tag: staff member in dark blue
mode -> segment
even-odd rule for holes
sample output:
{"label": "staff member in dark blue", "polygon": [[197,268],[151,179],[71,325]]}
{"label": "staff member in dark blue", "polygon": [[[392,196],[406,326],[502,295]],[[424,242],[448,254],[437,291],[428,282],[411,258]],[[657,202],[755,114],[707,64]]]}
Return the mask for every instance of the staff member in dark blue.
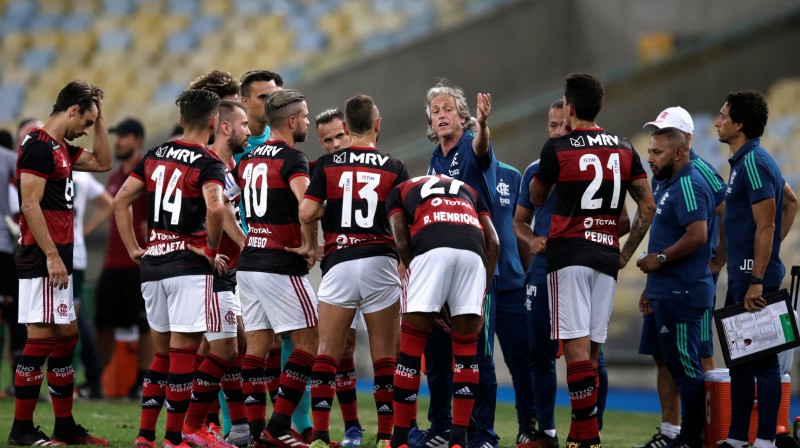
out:
{"label": "staff member in dark blue", "polygon": [[[428,174],[442,174],[462,181],[477,190],[483,202],[494,216],[497,162],[490,139],[488,120],[491,109],[491,98],[489,94],[478,93],[475,119],[471,118],[465,94],[461,88],[451,85],[443,80],[428,90],[426,97],[426,113],[429,126],[427,135],[430,140],[437,143],[430,160]],[[425,353],[428,383],[431,393],[429,412],[430,428],[421,440],[413,431],[409,435],[409,444],[437,448],[447,443],[450,439],[452,388],[452,349],[449,335],[440,328],[434,327],[426,346]],[[470,435],[468,448],[494,448],[498,446],[499,438],[494,430],[497,385],[493,355],[496,273],[495,277],[486,296],[484,314],[484,327],[479,335],[478,350],[480,377],[473,414],[474,433]]]}
{"label": "staff member in dark blue", "polygon": [[[525,305],[526,300],[525,275],[521,259],[524,251],[526,257],[531,256],[525,242],[515,235],[513,224],[515,209],[520,193],[520,186],[522,177],[517,169],[500,161],[497,171],[494,223],[500,240],[500,251],[498,261],[499,274],[497,283],[496,318],[496,332],[505,363],[511,375],[515,396],[515,405],[519,428],[516,440],[518,446],[534,439],[536,415],[534,408],[534,400],[529,341]],[[529,195],[526,185],[521,194]]]}
{"label": "staff member in dark blue", "polygon": [[709,184],[691,162],[688,142],[683,132],[676,128],[664,128],[652,133],[648,150],[648,161],[656,181],[662,182],[655,196],[656,212],[652,225],[647,255],[637,261],[637,266],[647,275],[646,296],[649,302],[644,310],[646,314],[653,314],[659,335],[659,346],[662,357],[678,388],[683,407],[681,431],[666,447],[702,447],[703,378],[700,359],[701,331],[704,315],[713,302],[715,287],[709,266],[712,253],[710,236],[716,221],[714,196]]}
{"label": "staff member in dark blue", "polygon": [[[767,305],[762,295],[778,289],[785,274],[785,268],[779,256],[781,242],[793,223],[797,209],[797,198],[783,178],[776,162],[759,143],[768,119],[768,107],[764,97],[759,91],[746,90],[729,93],[715,123],[720,141],[729,145],[732,156],[729,160],[731,167],[726,200],[725,224],[728,253],[728,287],[726,304],[743,303],[746,311],[762,310]],[[732,416],[727,441],[720,446],[724,448],[739,448],[747,445],[748,433],[756,383],[758,388],[758,429],[754,447],[759,448],[774,448],[778,411],[781,398],[781,384],[777,354],[773,354],[730,368]]]}

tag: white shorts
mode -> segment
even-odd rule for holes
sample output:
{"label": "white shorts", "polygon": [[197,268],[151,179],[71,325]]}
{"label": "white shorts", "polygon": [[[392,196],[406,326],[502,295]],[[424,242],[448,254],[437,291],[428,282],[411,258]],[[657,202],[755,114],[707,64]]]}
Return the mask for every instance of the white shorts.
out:
{"label": "white shorts", "polygon": [[149,325],[155,331],[163,333],[171,331],[185,333],[193,333],[211,331],[218,331],[221,327],[223,317],[217,303],[212,300],[213,279],[211,275],[188,275],[141,283],[141,289]]}
{"label": "white shorts", "polygon": [[572,339],[589,336],[591,341],[598,343],[604,343],[606,339],[608,323],[612,310],[616,284],[615,279],[594,269],[583,266],[569,266],[548,274],[548,290],[550,302],[551,339]]}
{"label": "white shorts", "polygon": [[283,333],[289,331],[307,328],[316,327],[317,323],[317,298],[306,276],[300,276],[248,271],[237,271],[237,282],[241,290],[244,324],[246,331],[264,330],[272,330],[276,333]]}
{"label": "white shorts", "polygon": [[19,279],[19,314],[18,320],[19,324],[36,323],[44,323],[65,325],[76,319],[73,295],[73,277],[69,275],[68,287],[60,290],[51,285],[48,277],[42,277],[27,279]]}
{"label": "white shorts", "polygon": [[233,305],[233,309],[237,317],[238,316],[242,316],[242,303],[239,291],[239,288],[237,284],[234,294],[235,296],[235,300]]}
{"label": "white shorts", "polygon": [[207,331],[205,336],[208,341],[237,337],[237,315],[236,310],[239,309],[239,315],[241,315],[241,309],[238,296],[236,293],[230,291],[212,292],[212,303],[209,309],[214,311],[210,315],[209,321],[215,323],[219,322],[218,331]]}
{"label": "white shorts", "polygon": [[484,294],[486,287],[486,269],[480,256],[472,251],[445,247],[431,250],[415,257],[407,270],[405,291],[401,304],[401,313],[417,312],[438,313],[446,303],[449,304],[451,316],[470,314],[482,315]]}
{"label": "white shorts", "polygon": [[320,284],[318,294],[319,301],[339,307],[352,309],[359,308],[363,313],[368,314],[382,310],[392,305],[400,298],[401,290],[399,275],[397,269],[397,260],[389,256],[376,256],[346,261],[339,263],[330,268],[323,277]]}

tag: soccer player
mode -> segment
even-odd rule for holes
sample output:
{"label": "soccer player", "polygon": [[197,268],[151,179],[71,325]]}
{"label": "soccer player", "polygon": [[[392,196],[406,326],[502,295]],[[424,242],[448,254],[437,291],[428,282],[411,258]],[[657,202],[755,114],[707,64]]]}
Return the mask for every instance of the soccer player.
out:
{"label": "soccer player", "polygon": [[191,83],[189,89],[198,89],[207,90],[215,93],[219,96],[221,100],[239,101],[240,84],[230,73],[215,69],[201,76]]}
{"label": "soccer player", "polygon": [[[426,98],[426,114],[429,126],[427,135],[430,140],[437,143],[430,160],[428,174],[443,174],[464,182],[476,190],[488,211],[492,214],[494,205],[497,163],[490,139],[488,120],[491,109],[491,98],[489,94],[478,93],[476,119],[471,118],[465,95],[462,89],[441,81],[427,91]],[[437,326],[429,337],[425,352],[428,382],[431,393],[429,412],[430,427],[421,438],[414,431],[410,437],[412,444],[434,448],[438,448],[450,439],[452,386],[452,352],[450,339],[447,333]],[[496,448],[499,439],[493,428],[496,404],[496,379],[493,356],[495,302],[494,297],[495,281],[491,281],[483,313],[485,324],[479,336],[478,357],[480,368],[480,378],[474,410],[474,435],[470,440],[470,448]]]}
{"label": "soccer player", "polygon": [[[727,267],[728,281],[726,304],[743,303],[745,309],[752,312],[763,309],[766,305],[762,295],[778,289],[785,274],[785,268],[779,256],[781,242],[789,232],[797,211],[797,201],[793,192],[783,178],[776,162],[759,143],[768,119],[768,107],[764,96],[758,91],[744,90],[729,93],[715,122],[720,141],[728,145],[732,155],[729,160],[731,167],[725,204],[725,224],[728,259]],[[758,391],[758,429],[753,447],[760,448],[774,447],[778,411],[781,400],[781,382],[777,355],[771,354],[730,368],[731,384],[731,421],[727,439],[721,446],[725,448],[749,446],[747,442],[756,383]]]}
{"label": "soccer player", "polygon": [[441,175],[414,178],[393,189],[387,201],[391,228],[402,261],[407,267],[406,286],[401,303],[402,320],[399,357],[394,378],[395,427],[390,446],[399,448],[407,444],[411,422],[415,419],[417,395],[420,382],[421,356],[437,315],[448,303],[452,326],[450,337],[454,356],[452,360],[454,373],[453,419],[449,447],[465,447],[479,376],[479,366],[477,356],[478,333],[484,311],[484,297],[496,265],[499,243],[490,215],[476,191],[461,181]]}
{"label": "soccer player", "polygon": [[[680,433],[680,397],[674,381],[661,354],[659,340],[659,330],[649,304],[649,299],[644,293],[640,300],[640,309],[643,313],[643,322],[639,353],[653,356],[657,369],[657,385],[662,412],[662,422],[660,427],[647,443],[636,448],[658,448],[667,444]],[[726,185],[724,181],[711,164],[699,157],[691,147],[693,127],[693,121],[689,113],[681,107],[671,107],[662,111],[655,120],[644,125],[644,129],[657,129],[675,128],[683,132],[689,146],[689,155],[694,166],[706,181],[714,194],[716,218],[712,222],[712,230],[708,237],[711,244],[712,254],[710,268],[715,284],[719,272],[725,263],[726,255],[724,236],[724,228],[721,224],[724,213],[724,204]],[[713,348],[712,316],[715,299],[712,297],[711,304],[704,315],[701,327],[699,354],[703,371],[714,369]],[[651,185],[655,196],[660,196],[659,191],[663,182],[654,178]]]}
{"label": "soccer player", "polygon": [[[143,298],[141,293],[138,263],[131,259],[120,236],[113,213],[110,219],[105,256],[102,270],[97,284],[95,318],[100,363],[103,368],[110,362],[114,348],[114,328],[129,328],[137,325],[139,332],[139,338],[137,348],[137,378],[127,397],[137,400],[142,399],[142,387],[145,375],[154,355],[153,341],[150,337]],[[117,136],[114,145],[114,156],[121,164],[109,177],[106,188],[112,198],[116,195],[129,175],[134,169],[141,159],[145,136],[145,130],[140,121],[134,118],[125,118],[108,131]],[[147,230],[147,198],[143,195],[132,204],[134,232],[139,246],[145,246]]]}
{"label": "soccer player", "polygon": [[[204,366],[196,367],[196,355],[203,333],[221,330],[221,308],[212,295],[213,286],[212,269],[225,271],[225,258],[218,255],[225,211],[222,195],[225,171],[224,164],[207,150],[206,145],[217,125],[220,99],[215,93],[202,90],[186,90],[176,99],[184,132],[181,137],[153,148],[139,162],[114,198],[114,211],[121,238],[131,258],[141,262],[141,286],[156,353],[145,379],[139,435],[134,445],[138,448],[154,447],[156,421],[166,398],[167,418],[164,448],[186,446],[181,433],[192,393],[202,393],[202,389],[192,390],[195,371],[205,372]],[[131,206],[144,193],[148,199],[148,246],[144,249],[138,245],[133,226]]]}
{"label": "soccer player", "polygon": [[[599,79],[587,74],[570,74],[566,80],[564,105],[572,133],[546,141],[541,153],[540,166],[530,186],[531,200],[537,206],[544,205],[552,186],[556,186],[547,252],[548,290],[551,314],[551,338],[562,340],[567,366],[567,378],[572,408],[572,420],[567,441],[567,448],[587,448],[601,445],[597,417],[597,365],[600,346],[605,341],[615,288],[617,271],[625,266],[648,230],[655,208],[645,172],[635,151],[628,141],[597,126],[594,120],[602,107],[603,89]],[[629,188],[638,209],[625,245],[620,252],[618,240],[618,220]]]}
{"label": "soccer player", "polygon": [[[240,256],[237,277],[242,293],[245,327],[249,332],[247,353],[263,360],[274,339],[274,334],[288,333],[295,345],[282,374],[272,416],[263,432],[264,442],[281,447],[301,448],[308,445],[292,436],[290,431],[291,417],[308,383],[317,349],[317,299],[307,279],[308,269],[315,263],[316,227],[299,223],[298,208],[309,183],[308,158],[293,146],[305,140],[308,129],[308,110],[304,95],[296,90],[288,89],[273,92],[266,102],[266,115],[271,127],[270,139],[246,154],[237,166],[234,176],[240,189],[249,233],[247,243]],[[254,438],[259,423],[248,418]],[[259,343],[255,349],[250,347],[251,337]]]}
{"label": "soccer player", "polygon": [[399,314],[400,281],[397,268],[398,254],[391,236],[386,208],[386,199],[392,189],[409,178],[405,163],[378,151],[376,147],[381,125],[380,112],[371,97],[359,93],[345,102],[346,125],[352,139],[348,147],[319,158],[300,209],[301,220],[310,226],[321,220],[325,239],[325,255],[321,264],[323,276],[319,289],[319,349],[312,373],[312,411],[314,419],[314,447],[324,448],[330,445],[329,430],[330,410],[335,388],[338,365],[344,350],[346,335],[358,308],[363,312],[368,331],[375,378],[374,395],[378,417],[377,443],[388,443],[393,426],[392,397],[392,383],[396,362],[396,338]]}
{"label": "soccer player", "polygon": [[712,246],[711,237],[716,220],[714,195],[706,179],[691,161],[688,141],[681,130],[673,127],[665,127],[654,132],[650,138],[648,161],[655,181],[659,181],[655,195],[657,210],[653,220],[647,255],[638,259],[636,265],[648,276],[645,294],[649,304],[645,309],[645,314],[652,314],[657,331],[661,356],[678,388],[683,406],[681,431],[665,446],[670,447],[701,447],[704,392],[699,348],[704,318],[713,301],[715,287],[710,269]]}
{"label": "soccer player", "polygon": [[[73,298],[73,203],[74,187],[71,170],[103,172],[111,168],[109,144],[102,111],[102,90],[86,82],[75,80],[66,85],[59,93],[49,118],[42,128],[34,130],[23,139],[17,165],[16,178],[20,201],[21,217],[20,225],[21,235],[15,258],[19,283],[19,323],[27,325],[27,340],[14,376],[15,396],[14,419],[8,439],[9,445],[32,445],[81,444],[108,445],[107,441],[90,436],[82,426],[75,423],[72,415],[74,380],[72,360],[78,338]],[[55,419],[52,441],[32,423],[43,375],[42,370],[45,363]],[[85,135],[94,127],[93,152],[66,142]]]}
{"label": "soccer player", "polygon": [[516,237],[513,226],[514,209],[520,193],[521,175],[514,167],[499,161],[494,209],[494,221],[499,238],[501,248],[498,259],[497,316],[497,338],[503,352],[503,357],[512,377],[519,430],[516,439],[517,445],[534,439],[536,415],[534,407],[533,380],[531,369],[531,350],[527,335],[526,315],[523,311],[525,304],[525,274],[521,260],[521,253],[524,249],[524,241]]}
{"label": "soccer player", "polygon": [[[232,423],[231,430],[227,437],[228,441],[237,446],[246,446],[251,438],[244,410],[241,386],[241,357],[237,356],[238,352],[237,330],[241,319],[241,304],[237,293],[236,268],[239,254],[246,238],[234,213],[233,205],[227,204],[223,227],[224,231],[220,241],[219,252],[227,258],[227,269],[225,273],[214,272],[212,300],[219,306],[219,315],[215,317],[221,324],[219,330],[205,333],[205,351],[202,345],[198,354],[206,358],[200,364],[192,386],[193,393],[182,432],[189,440],[201,446],[211,433],[204,428],[204,421],[211,408],[217,401],[217,396],[222,382],[228,401]],[[225,164],[227,188],[233,181],[229,173],[234,167],[233,154],[243,152],[249,132],[244,108],[238,101],[222,100],[219,106],[219,122],[216,128],[214,143],[208,150]],[[214,438],[212,445],[219,442]]]}
{"label": "soccer player", "polygon": [[[358,406],[356,390],[357,379],[354,358],[354,354],[356,346],[356,332],[359,321],[364,319],[360,309],[358,309],[346,336],[344,349],[339,362],[336,377],[336,395],[345,425],[345,433],[340,445],[344,447],[360,447],[363,439],[363,432],[358,415]],[[315,124],[319,141],[324,150],[329,154],[349,146],[351,138],[344,124],[344,114],[338,109],[334,108],[323,111],[315,117]],[[321,261],[324,255],[324,246],[318,246],[317,255],[317,261]],[[313,175],[313,165],[311,169]]]}

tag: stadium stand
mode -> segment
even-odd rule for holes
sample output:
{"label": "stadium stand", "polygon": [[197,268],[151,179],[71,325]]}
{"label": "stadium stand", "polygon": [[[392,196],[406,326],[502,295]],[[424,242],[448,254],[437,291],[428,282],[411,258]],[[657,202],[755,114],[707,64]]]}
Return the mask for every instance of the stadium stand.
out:
{"label": "stadium stand", "polygon": [[50,102],[60,87],[71,79],[80,77],[102,86],[106,93],[106,112],[112,120],[125,115],[143,116],[146,127],[156,135],[165,133],[169,127],[166,112],[177,94],[194,78],[214,66],[239,74],[256,65],[269,67],[282,73],[287,82],[316,77],[367,55],[388,50],[437,30],[457,25],[472,16],[483,13],[510,0],[464,0],[434,3],[421,0],[325,0],[321,1],[255,0],[81,0],[59,1],[33,0],[2,0],[0,4],[0,48],[4,57],[0,66],[0,127],[11,127],[20,116],[40,116],[50,109]]}

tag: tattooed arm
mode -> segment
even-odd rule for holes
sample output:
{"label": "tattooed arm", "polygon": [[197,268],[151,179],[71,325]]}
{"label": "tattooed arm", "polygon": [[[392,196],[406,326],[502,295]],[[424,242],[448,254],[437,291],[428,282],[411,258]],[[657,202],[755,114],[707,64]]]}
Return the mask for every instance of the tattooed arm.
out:
{"label": "tattooed arm", "polygon": [[648,231],[655,212],[655,202],[650,187],[646,178],[643,178],[632,181],[629,189],[631,196],[638,205],[634,220],[631,224],[629,236],[621,250],[620,257],[620,269],[624,268]]}

